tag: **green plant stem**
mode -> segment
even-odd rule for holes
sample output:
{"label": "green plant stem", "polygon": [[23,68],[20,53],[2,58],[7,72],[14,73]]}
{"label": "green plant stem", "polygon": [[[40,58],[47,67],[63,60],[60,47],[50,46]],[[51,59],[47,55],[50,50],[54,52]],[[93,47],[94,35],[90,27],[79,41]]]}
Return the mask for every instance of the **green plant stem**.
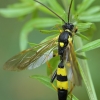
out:
{"label": "green plant stem", "polygon": [[[82,60],[78,59],[80,65],[80,69],[82,76],[84,82],[87,90],[88,95],[90,100],[97,100],[97,98],[93,84],[89,70],[89,66],[88,65],[87,60]],[[75,45],[76,49],[82,47],[83,45],[81,38],[77,37],[74,38],[75,42]],[[80,53],[84,56],[86,56],[85,53]]]}

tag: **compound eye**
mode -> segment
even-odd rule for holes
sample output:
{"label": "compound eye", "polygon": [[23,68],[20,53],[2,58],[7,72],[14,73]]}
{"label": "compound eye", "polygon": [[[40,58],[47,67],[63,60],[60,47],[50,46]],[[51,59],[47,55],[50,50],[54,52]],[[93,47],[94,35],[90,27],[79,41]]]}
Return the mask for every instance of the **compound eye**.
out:
{"label": "compound eye", "polygon": [[70,28],[72,31],[74,27],[73,23],[70,27]]}

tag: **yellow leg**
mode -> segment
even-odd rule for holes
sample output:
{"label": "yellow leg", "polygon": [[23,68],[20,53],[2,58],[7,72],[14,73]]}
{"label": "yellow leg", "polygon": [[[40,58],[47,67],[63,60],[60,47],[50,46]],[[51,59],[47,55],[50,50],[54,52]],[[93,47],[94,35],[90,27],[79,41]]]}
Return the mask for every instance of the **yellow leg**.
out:
{"label": "yellow leg", "polygon": [[72,100],[73,97],[72,92],[75,86],[75,84],[71,83],[71,88],[68,94],[70,94],[70,100]]}
{"label": "yellow leg", "polygon": [[71,83],[71,88],[68,94],[71,94],[75,86],[76,85]]}
{"label": "yellow leg", "polygon": [[53,88],[57,91],[57,87],[53,84],[51,83]]}
{"label": "yellow leg", "polygon": [[48,67],[50,70],[50,76],[52,73],[52,67],[49,62],[48,60],[46,63]]}
{"label": "yellow leg", "polygon": [[59,31],[61,33],[64,31],[60,29],[59,25],[56,25],[56,27]]}

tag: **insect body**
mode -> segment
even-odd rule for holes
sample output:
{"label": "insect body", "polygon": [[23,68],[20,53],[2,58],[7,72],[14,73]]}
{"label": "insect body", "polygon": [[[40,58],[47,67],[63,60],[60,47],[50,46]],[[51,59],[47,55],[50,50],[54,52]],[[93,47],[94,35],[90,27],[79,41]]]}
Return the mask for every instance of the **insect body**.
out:
{"label": "insect body", "polygon": [[[71,0],[71,1],[68,14],[68,23],[67,23],[58,15],[54,13],[56,12],[54,12],[50,9],[40,2],[36,0],[35,1],[39,3],[48,9],[61,19],[64,23],[64,25],[62,25],[63,31],[59,36],[58,39],[58,54],[60,57],[60,62],[57,69],[54,73],[51,79],[51,83],[53,83],[54,79],[57,78],[57,88],[58,96],[58,100],[66,100],[68,95],[68,81],[67,74],[64,64],[64,60],[66,59],[65,54],[66,56],[66,48],[69,48],[69,40],[72,39],[73,33],[76,33],[77,29],[75,29],[74,25],[71,23],[69,23],[69,19],[70,11],[72,3],[73,0]],[[81,81],[81,76],[79,72],[78,74],[79,70],[78,68],[74,69],[78,72],[76,74],[77,78],[79,74],[79,77]],[[72,66],[72,72],[74,68]],[[71,62],[72,64],[71,65],[74,63],[72,62]],[[68,57],[68,52],[67,55]],[[72,42],[71,40],[70,42]],[[74,73],[73,75],[75,75]]]}
{"label": "insect body", "polygon": [[61,27],[63,27],[63,32],[59,35],[58,42],[58,54],[63,56],[64,52],[64,51],[66,48],[68,44],[68,39],[70,35],[72,38],[72,31],[74,27],[74,25],[70,23],[67,23]]}
{"label": "insect body", "polygon": [[[70,23],[67,24],[67,23],[61,27],[63,27],[63,32],[59,35],[58,40],[58,54],[60,57],[60,62],[57,69],[54,73],[51,79],[51,83],[53,83],[54,79],[57,78],[57,84],[58,98],[60,100],[66,100],[68,93],[68,81],[66,69],[64,65],[64,61],[66,57],[65,58],[66,53],[66,49],[68,48],[69,41],[68,40],[71,36],[72,38],[72,31],[74,27],[74,25]],[[67,55],[68,57],[68,53],[67,51]],[[67,58],[66,61],[68,58],[67,56]]]}
{"label": "insect body", "polygon": [[58,66],[51,79],[51,82],[52,84],[55,78],[57,79],[57,88],[58,96],[58,100],[66,100],[66,99],[68,95],[68,81],[66,67],[65,69],[63,57],[61,56],[60,62]]}
{"label": "insect body", "polygon": [[[72,76],[71,76],[70,80],[74,83],[72,84],[80,85],[81,83],[81,75],[79,70],[78,65],[74,51],[73,47],[72,42],[73,33],[77,33],[75,32],[77,31],[75,27],[72,23],[69,23],[69,19],[70,11],[72,3],[73,0],[71,0],[71,1],[68,14],[68,22],[66,23],[62,18],[49,8],[40,2],[36,0],[33,1],[37,2],[45,7],[53,13],[64,22],[64,25],[62,25],[63,31],[59,36],[58,39],[58,54],[60,57],[60,62],[58,66],[56,71],[54,73],[51,79],[51,82],[52,84],[56,77],[57,79],[57,85],[58,99],[61,100],[66,100],[66,99],[68,95],[68,81],[67,74],[64,62],[68,60],[68,58],[71,64],[71,68],[70,66]],[[13,57],[5,63],[4,68],[10,70],[22,70],[29,67],[35,68],[46,62],[46,59],[47,58],[48,58],[47,60],[51,59],[53,57],[49,56],[54,54],[51,51],[57,46],[56,43],[57,39],[55,38],[52,40],[47,41],[44,43],[40,43],[42,44],[37,45],[33,48],[23,51],[17,55]],[[45,59],[41,59],[44,58],[45,58]],[[38,63],[38,66],[37,65]]]}
{"label": "insect body", "polygon": [[66,68],[64,66],[63,61],[62,59],[58,66],[57,71],[57,85],[58,95],[58,99],[61,100],[66,100],[68,93],[68,82]]}

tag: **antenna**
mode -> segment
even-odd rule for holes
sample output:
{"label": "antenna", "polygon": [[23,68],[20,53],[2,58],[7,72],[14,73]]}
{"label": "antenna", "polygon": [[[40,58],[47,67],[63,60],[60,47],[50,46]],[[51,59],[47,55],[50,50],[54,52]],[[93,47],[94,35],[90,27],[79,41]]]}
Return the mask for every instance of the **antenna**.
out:
{"label": "antenna", "polygon": [[71,0],[68,13],[68,22],[69,24],[70,12],[73,0]]}
{"label": "antenna", "polygon": [[33,0],[36,2],[42,5],[46,8],[53,13],[65,23],[66,23],[59,15],[52,10],[42,3],[37,0]]}

